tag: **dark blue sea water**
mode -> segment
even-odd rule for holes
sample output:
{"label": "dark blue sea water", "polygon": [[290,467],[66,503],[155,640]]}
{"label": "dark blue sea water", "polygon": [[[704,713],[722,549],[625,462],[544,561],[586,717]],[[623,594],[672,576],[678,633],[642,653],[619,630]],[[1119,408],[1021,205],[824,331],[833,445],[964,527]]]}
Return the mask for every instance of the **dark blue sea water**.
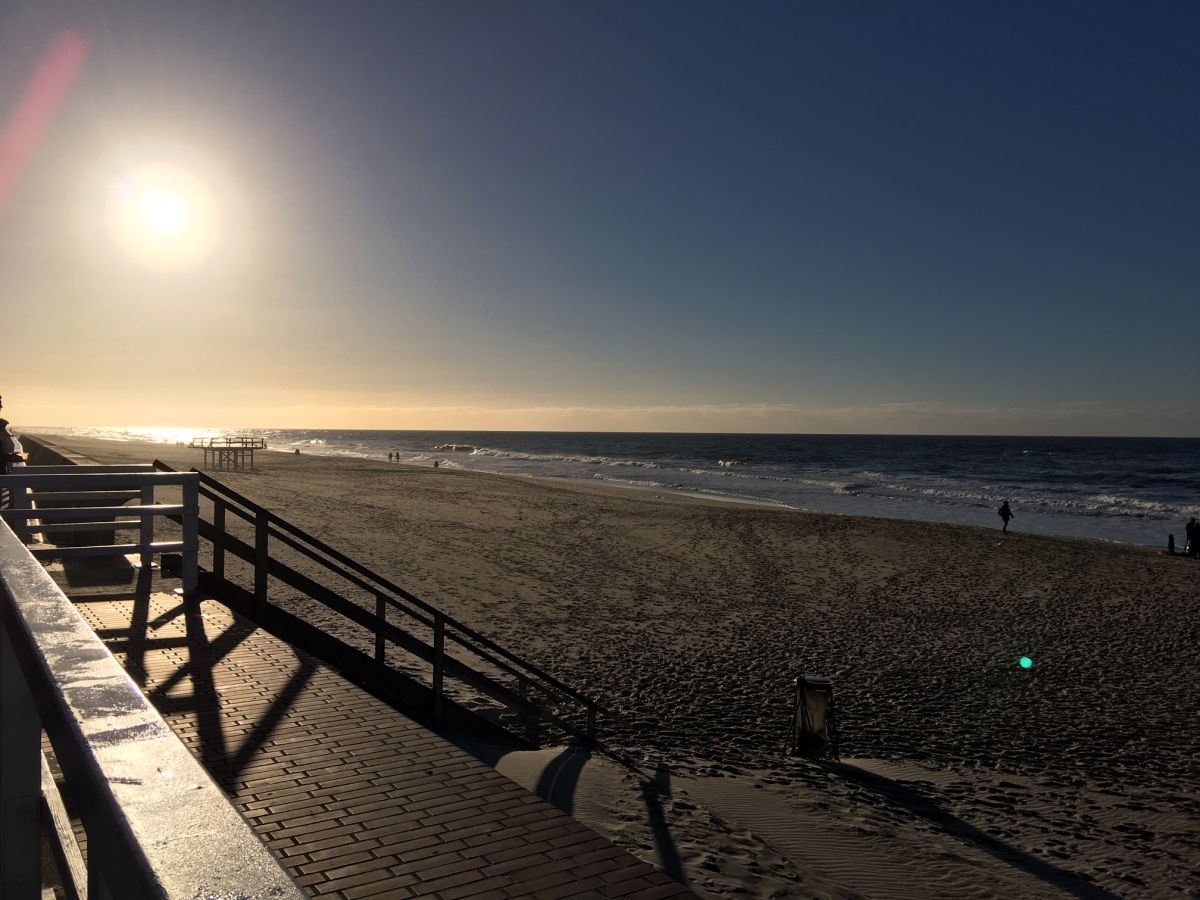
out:
{"label": "dark blue sea water", "polygon": [[[1200,439],[676,434],[262,430],[198,431],[194,434],[251,433],[265,437],[272,449],[386,460],[390,451],[404,462],[431,466],[435,458],[444,466],[523,476],[565,478],[703,495],[720,499],[763,502],[792,508],[998,527],[996,508],[1007,498],[1016,514],[1015,530],[1162,546],[1171,532],[1182,547],[1184,521],[1200,514]],[[185,439],[193,435],[147,429],[54,429],[99,437]]]}

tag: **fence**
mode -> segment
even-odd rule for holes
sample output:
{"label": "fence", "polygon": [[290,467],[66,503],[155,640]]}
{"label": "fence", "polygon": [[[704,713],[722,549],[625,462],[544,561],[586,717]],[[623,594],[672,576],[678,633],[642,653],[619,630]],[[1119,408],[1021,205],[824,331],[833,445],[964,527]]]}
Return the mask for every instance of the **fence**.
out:
{"label": "fence", "polygon": [[206,439],[193,439],[189,445],[190,448],[234,447],[243,447],[253,449],[266,449],[267,445],[265,438],[249,436],[230,436],[228,437],[214,437]]}
{"label": "fence", "polygon": [[[65,466],[16,467],[7,475],[0,475],[0,485],[8,489],[10,506],[0,514],[28,544],[36,532],[53,539],[60,535],[85,535],[135,529],[140,535],[137,543],[85,543],[80,546],[37,547],[30,552],[38,559],[90,557],[132,554],[141,554],[143,565],[149,565],[152,555],[178,552],[182,557],[182,577],[185,593],[196,590],[198,573],[198,482],[196,473],[165,473],[150,466]],[[171,517],[181,522],[183,533],[180,541],[154,541],[155,517]],[[164,487],[182,488],[181,504],[156,503],[156,491]],[[138,505],[124,506],[131,500],[139,501]]]}
{"label": "fence", "polygon": [[[157,898],[236,897],[299,900],[303,895],[199,764],[152,707],[59,588],[8,526],[0,521],[0,866],[0,895],[7,900],[35,900],[42,896],[41,826],[44,821],[68,898]],[[89,840],[86,867],[40,747],[43,727],[63,773],[66,788],[75,801]]]}
{"label": "fence", "polygon": [[[198,472],[200,496],[212,503],[211,520],[201,515],[198,533],[212,544],[211,591],[215,597],[243,595],[250,616],[261,624],[269,616],[283,615],[269,599],[269,579],[277,580],[365,631],[374,639],[367,661],[387,666],[389,647],[396,647],[426,666],[434,718],[442,717],[446,679],[451,679],[482,694],[520,716],[540,720],[591,743],[597,739],[597,715],[603,711],[598,703],[359,563],[207,475]],[[226,572],[230,557],[248,564],[251,587],[240,588]],[[273,549],[287,548],[314,571],[310,575],[274,556]],[[237,519],[243,523],[245,541],[237,536],[230,527]],[[317,572],[334,579],[332,585],[320,583]],[[157,459],[153,465],[165,471],[175,471]]]}

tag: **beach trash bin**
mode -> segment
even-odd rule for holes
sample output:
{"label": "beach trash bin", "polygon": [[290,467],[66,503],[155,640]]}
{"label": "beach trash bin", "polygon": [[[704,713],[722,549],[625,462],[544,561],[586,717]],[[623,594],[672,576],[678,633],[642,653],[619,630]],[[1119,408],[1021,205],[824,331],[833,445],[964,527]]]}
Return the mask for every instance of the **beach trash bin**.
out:
{"label": "beach trash bin", "polygon": [[837,744],[833,696],[833,682],[825,678],[809,675],[801,675],[794,680],[795,692],[794,707],[790,732],[790,754],[811,758],[837,758]]}

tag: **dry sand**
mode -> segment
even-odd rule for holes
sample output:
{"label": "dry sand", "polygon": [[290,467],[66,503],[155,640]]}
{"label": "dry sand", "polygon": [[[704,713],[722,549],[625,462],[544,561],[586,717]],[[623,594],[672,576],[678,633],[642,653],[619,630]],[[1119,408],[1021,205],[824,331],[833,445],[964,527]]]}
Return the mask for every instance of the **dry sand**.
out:
{"label": "dry sand", "polygon": [[[963,527],[743,507],[648,493],[358,460],[260,453],[256,472],[219,474],[230,485],[599,700],[616,714],[602,723],[604,741],[623,762],[569,747],[522,753],[480,749],[503,772],[560,801],[580,818],[711,895],[920,897],[1013,896],[1200,896],[1200,563],[1140,548]],[[792,678],[805,671],[835,679],[843,759],[840,764],[795,761],[783,753]],[[181,469],[200,464],[200,450],[49,437],[103,462],[163,460]],[[1033,670],[1018,669],[1021,655],[1033,657]]]}

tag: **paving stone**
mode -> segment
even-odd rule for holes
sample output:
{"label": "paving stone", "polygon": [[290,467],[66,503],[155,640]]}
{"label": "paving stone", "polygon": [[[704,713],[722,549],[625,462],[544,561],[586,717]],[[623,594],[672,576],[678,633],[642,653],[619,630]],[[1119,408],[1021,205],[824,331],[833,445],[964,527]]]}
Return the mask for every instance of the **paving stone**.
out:
{"label": "paving stone", "polygon": [[243,621],[212,600],[201,603],[198,615],[184,612],[177,597],[153,593],[142,619],[156,625],[131,627],[133,602],[113,599],[110,584],[103,599],[64,585],[86,618],[131,660],[149,698],[223,787],[293,877],[314,896],[363,900],[370,898],[568,897],[626,894],[647,900],[691,893],[447,741],[348,682],[322,664]]}

